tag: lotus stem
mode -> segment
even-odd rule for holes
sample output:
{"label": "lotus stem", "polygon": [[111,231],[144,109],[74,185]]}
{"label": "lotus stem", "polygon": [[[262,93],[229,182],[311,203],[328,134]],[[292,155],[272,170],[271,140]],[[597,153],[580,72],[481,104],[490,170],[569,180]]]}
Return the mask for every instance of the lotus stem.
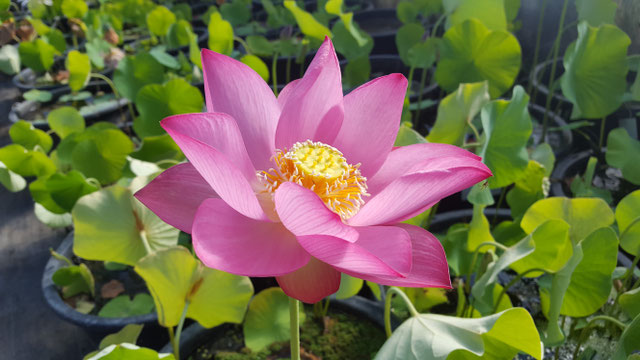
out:
{"label": "lotus stem", "polygon": [[418,123],[421,110],[421,105],[423,98],[423,93],[425,85],[427,72],[428,72],[428,69],[422,69],[420,81],[420,85],[419,90],[417,108],[414,119],[413,124],[414,122],[414,128]]}
{"label": "lotus stem", "polygon": [[291,360],[300,360],[300,345],[299,322],[299,300],[289,297],[290,326],[290,344]]}
{"label": "lotus stem", "polygon": [[[541,5],[537,31],[536,38],[536,43],[534,53],[533,61],[531,66],[531,70],[535,69],[537,62],[539,54],[541,38],[543,26],[544,18],[544,14],[548,1],[549,0],[543,0]],[[533,95],[531,97],[531,102],[533,103],[537,94],[537,89],[534,89]],[[533,82],[530,82],[528,88],[527,93],[531,94],[532,92]]]}
{"label": "lotus stem", "polygon": [[245,51],[248,55],[250,55],[252,54],[248,45],[241,37],[236,36],[235,35],[234,40],[240,43],[243,47]]}
{"label": "lotus stem", "polygon": [[272,75],[273,91],[276,97],[278,96],[277,77],[277,62],[278,54],[279,53],[275,52],[273,58],[271,72],[272,70]]}
{"label": "lotus stem", "polygon": [[596,321],[601,320],[607,321],[619,327],[623,331],[626,329],[627,325],[612,317],[604,315],[598,315],[589,320],[587,324],[583,329],[580,335],[578,343],[572,357],[574,360],[577,359],[582,345],[586,339],[592,328],[595,324]]}
{"label": "lotus stem", "polygon": [[[106,82],[113,92],[119,105],[119,103],[121,98],[119,93],[112,80],[106,76],[102,74],[98,73],[91,73],[90,76],[91,77],[100,79]],[[128,110],[129,110],[132,120],[135,119],[135,114],[131,102],[127,101]],[[126,120],[120,106],[118,106],[122,119],[123,124],[126,123]]]}
{"label": "lotus stem", "polygon": [[392,286],[387,290],[385,300],[384,320],[385,322],[385,331],[388,339],[392,335],[391,322],[391,301],[394,294],[399,295],[403,300],[407,306],[410,313],[412,317],[418,316],[419,314],[415,308],[411,301],[405,293],[399,288]]}
{"label": "lotus stem", "polygon": [[548,86],[548,92],[545,106],[545,110],[543,120],[542,141],[545,141],[547,132],[548,124],[548,114],[550,107],[553,94],[555,88],[554,83],[555,74],[557,65],[557,58],[560,45],[560,40],[562,36],[564,28],[564,23],[569,0],[564,0],[563,4],[563,8],[561,13],[559,22],[558,27],[558,32],[555,41],[553,51],[552,62],[552,66]]}
{"label": "lotus stem", "polygon": [[600,132],[599,143],[599,147],[598,151],[602,151],[604,141],[605,125],[606,120],[606,116],[602,118],[601,123]]}
{"label": "lotus stem", "polygon": [[503,288],[494,305],[492,312],[494,315],[497,311],[501,300],[508,290],[508,289],[514,285],[519,281],[526,275],[533,272],[541,272],[545,274],[547,273],[547,271],[543,269],[538,268],[534,268],[526,271],[520,274],[519,274],[513,279]]}
{"label": "lotus stem", "polygon": [[176,329],[175,336],[173,339],[172,344],[173,348],[174,356],[176,360],[180,360],[180,340],[181,334],[184,324],[189,304],[189,301],[186,301],[185,304],[182,314],[177,327]]}
{"label": "lotus stem", "polygon": [[475,266],[480,249],[486,246],[494,246],[503,250],[507,250],[507,247],[499,243],[495,242],[483,242],[477,246],[474,252],[470,267],[468,272],[467,277],[465,284],[466,293],[470,294],[471,286],[470,288],[471,278],[472,273],[473,275],[473,270]]}
{"label": "lotus stem", "polygon": [[[627,287],[629,283],[633,277],[633,272],[637,265],[640,260],[640,254],[636,255],[631,265],[627,270],[623,276],[623,290],[627,289]],[[631,227],[640,220],[640,218],[637,218],[626,228],[620,236],[621,240],[626,233]]]}

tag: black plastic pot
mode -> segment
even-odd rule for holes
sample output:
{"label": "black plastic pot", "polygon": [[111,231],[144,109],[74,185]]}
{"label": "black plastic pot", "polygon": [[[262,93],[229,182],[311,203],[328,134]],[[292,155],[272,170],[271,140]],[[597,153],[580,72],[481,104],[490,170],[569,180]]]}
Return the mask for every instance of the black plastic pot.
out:
{"label": "black plastic pot", "polygon": [[[344,300],[331,299],[331,308],[354,314],[370,321],[377,327],[382,330],[384,329],[384,302],[373,301],[357,296]],[[182,332],[180,341],[181,359],[188,359],[192,352],[212,338],[223,336],[232,326],[231,324],[225,324],[209,329],[204,328],[196,322]],[[173,353],[173,348],[171,344],[166,344],[160,351],[160,353]],[[400,325],[398,320],[392,313],[391,324],[393,329]]]}
{"label": "black plastic pot", "polygon": [[[144,315],[121,318],[106,318],[93,315],[89,315],[78,312],[63,301],[58,291],[57,287],[52,280],[52,275],[59,269],[67,265],[66,263],[53,257],[51,257],[47,263],[43,273],[41,286],[45,300],[51,309],[62,319],[81,327],[92,337],[97,340],[109,334],[117,332],[123,327],[129,324],[144,324],[145,326],[138,342],[143,346],[159,346],[167,336],[166,330],[158,325],[158,320],[156,312]],[[63,241],[55,251],[68,258],[73,257],[73,232],[71,232]]]}
{"label": "black plastic pot", "polygon": [[395,9],[376,9],[371,10],[355,12],[353,16],[353,21],[357,23],[363,31],[367,32],[374,39],[374,46],[371,54],[397,54],[398,52],[395,40],[395,36],[398,29],[404,24],[397,18]]}
{"label": "black plastic pot", "polygon": [[[82,114],[86,121],[90,124],[97,121],[117,121],[122,119],[122,115],[125,115],[125,120],[129,120],[129,114],[125,109],[129,102],[126,98],[122,98],[118,101],[95,111],[86,112]],[[27,103],[39,108],[34,111],[38,111],[40,106],[47,106],[55,104],[60,97],[72,93],[69,87],[52,91],[53,96],[51,101],[42,104],[37,102],[16,102],[12,105],[11,109],[8,115],[9,122],[14,123],[24,118],[20,113],[17,108],[24,105]],[[107,93],[111,93],[111,88],[105,84],[89,84],[82,90],[88,91],[94,94],[100,91]],[[35,128],[48,130],[49,126],[46,120],[47,113],[43,113],[43,119],[31,121]]]}

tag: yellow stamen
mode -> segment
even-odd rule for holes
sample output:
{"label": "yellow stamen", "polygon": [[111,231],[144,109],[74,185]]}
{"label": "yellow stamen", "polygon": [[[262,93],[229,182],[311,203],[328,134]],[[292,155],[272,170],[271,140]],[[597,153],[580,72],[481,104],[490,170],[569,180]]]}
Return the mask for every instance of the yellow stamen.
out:
{"label": "yellow stamen", "polygon": [[370,195],[367,192],[366,178],[360,174],[359,168],[360,164],[353,165],[348,164],[342,153],[333,147],[322,143],[308,140],[301,143],[297,143],[289,150],[277,150],[273,158],[276,167],[265,171],[260,171],[256,174],[265,187],[264,191],[273,194],[280,184],[288,181],[296,183],[315,192],[331,210],[338,214],[344,221],[356,213],[364,203],[362,197]]}

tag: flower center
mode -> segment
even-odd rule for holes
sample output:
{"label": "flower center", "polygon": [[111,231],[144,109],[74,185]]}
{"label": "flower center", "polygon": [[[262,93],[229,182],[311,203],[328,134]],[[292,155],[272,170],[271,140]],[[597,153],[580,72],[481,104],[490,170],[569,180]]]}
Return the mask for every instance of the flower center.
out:
{"label": "flower center", "polygon": [[334,147],[318,142],[307,141],[295,143],[291,149],[277,150],[273,158],[276,167],[265,171],[260,171],[256,174],[265,187],[265,192],[273,194],[280,184],[288,181],[293,182],[313,191],[322,199],[326,206],[345,220],[356,214],[364,202],[362,197],[370,195],[367,192],[366,178],[360,174],[359,168],[360,164],[352,165],[348,163],[341,152]]}

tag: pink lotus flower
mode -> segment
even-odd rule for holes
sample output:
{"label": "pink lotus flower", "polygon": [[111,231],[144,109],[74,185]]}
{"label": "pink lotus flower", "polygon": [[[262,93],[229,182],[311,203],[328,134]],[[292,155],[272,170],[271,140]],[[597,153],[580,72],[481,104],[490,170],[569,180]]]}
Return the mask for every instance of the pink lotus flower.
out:
{"label": "pink lotus flower", "polygon": [[258,74],[245,65],[228,57],[206,50],[202,52],[208,113],[171,116],[160,123],[180,147],[190,162],[170,167],[135,196],[166,222],[192,235],[194,248],[198,256],[207,266],[235,274],[260,277],[274,276],[287,295],[308,303],[316,302],[338,290],[342,273],[383,284],[410,287],[451,287],[448,267],[442,246],[434,236],[420,227],[399,223],[424,211],[445,197],[486,179],[491,173],[478,157],[457,147],[441,144],[422,144],[393,148],[399,125],[408,80],[401,74],[392,74],[372,80],[343,97],[340,69],[332,43],[326,39],[302,79],[289,83],[277,98]]}

